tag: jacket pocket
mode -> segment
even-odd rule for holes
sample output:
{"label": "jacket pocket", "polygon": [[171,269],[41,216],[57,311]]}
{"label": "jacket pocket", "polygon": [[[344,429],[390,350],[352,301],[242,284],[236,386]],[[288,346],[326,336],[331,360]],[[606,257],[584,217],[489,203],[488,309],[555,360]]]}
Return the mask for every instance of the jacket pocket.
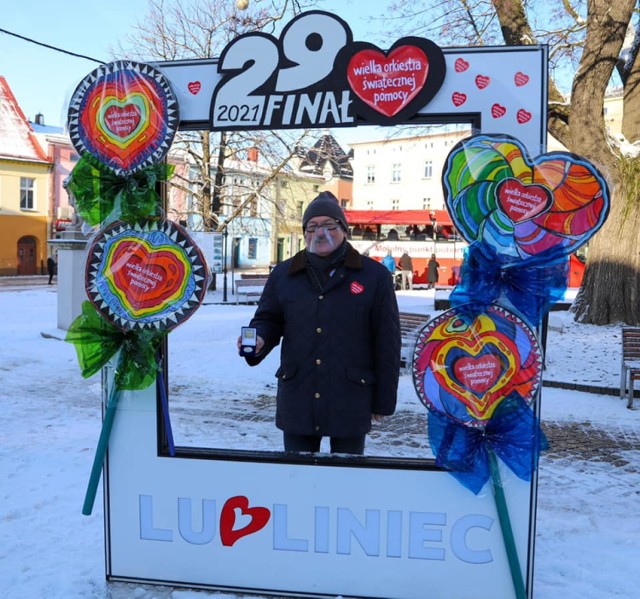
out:
{"label": "jacket pocket", "polygon": [[295,378],[298,369],[297,365],[286,364],[288,365],[281,364],[274,376],[280,380],[278,381],[285,382],[294,378]]}
{"label": "jacket pocket", "polygon": [[368,386],[372,385],[376,383],[376,377],[373,371],[366,369],[354,367],[347,367],[347,377],[350,381],[358,384],[362,386]]}

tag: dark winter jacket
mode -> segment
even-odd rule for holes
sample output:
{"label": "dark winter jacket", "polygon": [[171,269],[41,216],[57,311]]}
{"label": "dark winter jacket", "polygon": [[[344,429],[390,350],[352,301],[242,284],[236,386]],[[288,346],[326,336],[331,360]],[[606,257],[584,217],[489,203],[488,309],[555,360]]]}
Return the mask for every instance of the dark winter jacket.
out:
{"label": "dark winter jacket", "polygon": [[251,325],[265,341],[265,350],[258,356],[246,359],[250,365],[258,364],[282,339],[281,362],[276,374],[278,381],[276,425],[285,432],[293,434],[351,437],[364,434],[371,429],[371,414],[390,415],[395,411],[399,374],[401,337],[397,304],[392,280],[386,268],[376,261],[361,255],[348,244],[345,260],[321,290],[309,271],[307,253],[303,251],[275,267],[269,277]]}
{"label": "dark winter jacket", "polygon": [[437,283],[439,279],[439,272],[438,274],[439,263],[433,258],[428,261],[428,274],[427,279],[430,284]]}

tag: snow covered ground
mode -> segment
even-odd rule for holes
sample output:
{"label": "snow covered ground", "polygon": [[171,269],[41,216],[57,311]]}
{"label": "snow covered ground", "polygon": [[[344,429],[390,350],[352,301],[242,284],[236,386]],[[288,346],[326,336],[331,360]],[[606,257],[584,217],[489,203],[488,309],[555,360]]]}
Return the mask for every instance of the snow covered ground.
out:
{"label": "snow covered ground", "polygon": [[[99,376],[85,381],[80,375],[73,346],[54,338],[65,333],[56,330],[56,288],[45,286],[0,288],[0,507],[0,597],[8,599],[129,599],[192,599],[206,597],[237,599],[248,596],[104,582],[103,516],[100,492],[92,516],[82,516],[81,508],[101,424]],[[535,599],[593,599],[637,597],[637,565],[640,561],[640,410],[629,411],[616,395],[600,395],[543,387],[542,424],[568,438],[569,450],[545,452],[540,463],[534,593]],[[210,292],[205,303],[189,321],[170,334],[172,424],[177,444],[221,447],[280,448],[281,438],[273,423],[276,352],[260,367],[248,368],[236,354],[235,345],[239,327],[247,322],[256,307],[221,303],[221,292]],[[598,327],[574,324],[567,312],[551,313],[545,379],[615,388],[619,385],[620,326]],[[424,455],[429,451],[423,432],[427,414],[417,400],[410,375],[402,375],[397,418],[410,425],[400,440],[392,418],[375,428],[366,448],[370,455]],[[398,292],[401,309],[433,314],[433,291]]]}

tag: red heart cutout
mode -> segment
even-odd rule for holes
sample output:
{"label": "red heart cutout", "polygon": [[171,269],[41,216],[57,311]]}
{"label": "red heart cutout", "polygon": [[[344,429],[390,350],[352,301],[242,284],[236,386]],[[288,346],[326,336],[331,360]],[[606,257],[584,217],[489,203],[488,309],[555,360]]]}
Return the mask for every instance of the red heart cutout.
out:
{"label": "red heart cutout", "polygon": [[[254,533],[262,529],[268,523],[271,514],[269,509],[264,507],[249,507],[249,502],[247,496],[236,496],[228,499],[222,508],[220,520],[220,535],[223,546],[232,546],[238,540],[243,537]],[[234,530],[235,521],[236,517],[235,512],[236,508],[240,509],[243,516],[250,516],[251,520],[245,527]]]}
{"label": "red heart cutout", "polygon": [[495,103],[491,108],[491,113],[494,118],[500,118],[506,114],[506,107],[502,106],[497,103]]}
{"label": "red heart cutout", "polygon": [[527,84],[529,80],[529,76],[521,72],[517,72],[514,77],[515,85],[519,87]]}
{"label": "red heart cutout", "polygon": [[388,117],[393,117],[406,107],[421,91],[427,80],[429,69],[429,61],[424,51],[413,45],[401,45],[390,51],[388,55],[378,49],[368,48],[355,53],[349,61],[347,69],[347,79],[352,90],[363,102],[376,111]]}
{"label": "red heart cutout", "polygon": [[144,242],[123,240],[115,247],[111,261],[110,269],[113,274],[113,283],[130,308],[135,312],[159,306],[171,300],[172,296],[178,293],[184,280],[185,272],[185,265],[176,252],[164,249],[158,250],[151,247],[147,248]]}
{"label": "red heart cutout", "polygon": [[192,81],[194,82],[189,82],[187,86],[188,90],[194,95],[197,95],[201,88],[201,84],[200,81]]}
{"label": "red heart cutout", "polygon": [[137,129],[140,123],[141,115],[138,107],[132,104],[127,104],[123,106],[112,105],[108,107],[104,114],[104,121],[106,126],[113,135],[118,137],[124,139]]}
{"label": "red heart cutout", "polygon": [[469,67],[469,62],[461,58],[457,58],[454,64],[454,68],[456,72],[462,72],[466,71]]}
{"label": "red heart cutout", "polygon": [[532,114],[523,109],[519,109],[517,113],[517,121],[519,124],[523,124],[527,122],[532,119]]}
{"label": "red heart cutout", "polygon": [[460,106],[466,102],[467,98],[466,94],[459,92],[454,92],[452,95],[452,101],[455,106]]}
{"label": "red heart cutout", "polygon": [[486,355],[464,357],[457,360],[454,365],[453,369],[453,373],[455,377],[465,388],[470,390],[476,395],[481,396],[494,386],[499,379],[503,370],[502,365],[497,355]]}
{"label": "red heart cutout", "polygon": [[553,195],[549,189],[541,185],[535,184],[525,185],[519,179],[511,178],[507,178],[500,182],[496,190],[497,203],[502,211],[515,223],[517,223],[529,220],[547,211],[553,203]]}
{"label": "red heart cutout", "polygon": [[352,282],[350,286],[350,290],[352,294],[359,294],[363,292],[364,290],[364,286],[359,283],[354,281],[355,282]]}
{"label": "red heart cutout", "polygon": [[490,81],[490,77],[482,75],[478,75],[475,79],[476,86],[480,89],[484,89],[489,85]]}

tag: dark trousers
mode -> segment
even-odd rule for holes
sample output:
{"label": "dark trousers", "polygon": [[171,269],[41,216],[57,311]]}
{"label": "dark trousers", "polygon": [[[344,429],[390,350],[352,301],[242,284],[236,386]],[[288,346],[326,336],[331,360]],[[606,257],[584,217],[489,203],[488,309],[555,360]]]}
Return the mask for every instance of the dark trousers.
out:
{"label": "dark trousers", "polygon": [[[319,452],[322,438],[322,436],[308,435],[300,435],[283,433],[284,445],[285,451],[302,452]],[[330,437],[330,451],[333,453],[344,453],[361,455],[364,453],[365,441],[365,435],[347,438]]]}

